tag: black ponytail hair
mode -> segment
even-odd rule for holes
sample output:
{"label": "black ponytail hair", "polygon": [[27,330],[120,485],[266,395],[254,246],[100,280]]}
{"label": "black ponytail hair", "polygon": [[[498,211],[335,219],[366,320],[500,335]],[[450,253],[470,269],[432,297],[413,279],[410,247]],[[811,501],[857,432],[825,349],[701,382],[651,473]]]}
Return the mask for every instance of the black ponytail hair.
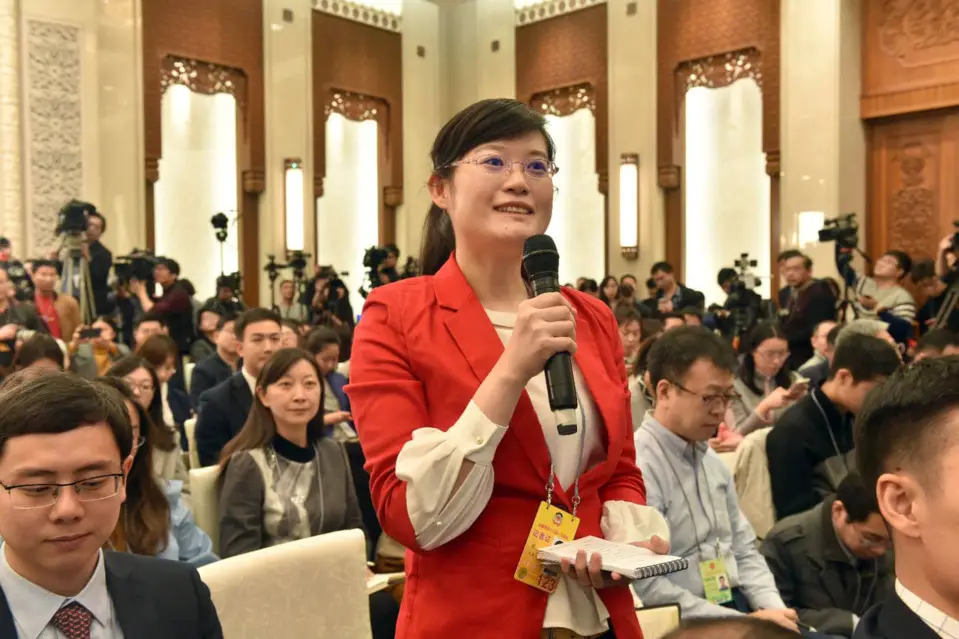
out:
{"label": "black ponytail hair", "polygon": [[[535,132],[541,133],[546,140],[548,160],[555,161],[555,144],[546,129],[546,121],[544,116],[531,110],[527,105],[512,99],[488,99],[474,103],[453,116],[440,131],[434,141],[431,151],[433,175],[442,179],[451,179],[452,173],[451,164],[476,147],[496,141],[513,139]],[[420,259],[421,274],[433,275],[441,268],[455,248],[455,237],[448,213],[433,203],[425,220]]]}

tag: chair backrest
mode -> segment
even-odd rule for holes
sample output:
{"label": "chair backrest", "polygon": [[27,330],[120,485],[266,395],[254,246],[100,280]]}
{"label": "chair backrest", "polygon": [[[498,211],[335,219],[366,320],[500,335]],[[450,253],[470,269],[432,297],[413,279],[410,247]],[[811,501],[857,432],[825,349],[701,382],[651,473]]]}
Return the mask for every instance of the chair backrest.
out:
{"label": "chair backrest", "polygon": [[734,474],[734,479],[740,508],[752,527],[758,539],[764,539],[776,521],[776,512],[772,497],[771,482],[766,451],[766,441],[772,426],[749,433],[739,445]]}
{"label": "chair backrest", "polygon": [[196,438],[195,433],[197,421],[197,417],[191,417],[184,422],[184,430],[187,438],[189,467],[191,469],[196,469],[201,467],[196,446]]}
{"label": "chair backrest", "polygon": [[635,611],[642,630],[644,639],[661,639],[679,627],[681,622],[681,612],[679,604],[667,604],[648,608],[640,607]]}
{"label": "chair backrest", "polygon": [[200,576],[209,587],[222,624],[224,636],[233,639],[260,639],[268,637],[371,639],[367,590],[365,539],[362,532],[354,529],[317,536],[264,549],[212,563],[200,569]]}
{"label": "chair backrest", "polygon": [[192,510],[195,521],[199,528],[208,534],[212,542],[214,552],[219,553],[219,524],[217,482],[220,469],[218,465],[193,469],[189,470]]}
{"label": "chair backrest", "polygon": [[188,394],[190,391],[193,371],[196,365],[196,363],[192,361],[185,361],[184,366],[184,379],[185,387]]}

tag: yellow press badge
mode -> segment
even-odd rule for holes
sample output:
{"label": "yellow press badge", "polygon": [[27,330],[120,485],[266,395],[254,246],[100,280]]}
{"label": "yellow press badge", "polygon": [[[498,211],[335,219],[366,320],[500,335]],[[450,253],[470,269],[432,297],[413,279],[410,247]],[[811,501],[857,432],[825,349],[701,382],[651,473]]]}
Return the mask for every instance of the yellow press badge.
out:
{"label": "yellow press badge", "polygon": [[515,573],[514,577],[518,580],[548,593],[554,592],[557,588],[560,575],[559,569],[547,568],[538,558],[538,551],[542,548],[560,543],[569,542],[574,539],[580,520],[576,517],[555,506],[541,502]]}
{"label": "yellow press badge", "polygon": [[723,604],[733,600],[732,587],[730,583],[723,558],[716,558],[717,559],[704,560],[700,562],[699,567],[704,586],[705,598],[712,603],[717,604]]}

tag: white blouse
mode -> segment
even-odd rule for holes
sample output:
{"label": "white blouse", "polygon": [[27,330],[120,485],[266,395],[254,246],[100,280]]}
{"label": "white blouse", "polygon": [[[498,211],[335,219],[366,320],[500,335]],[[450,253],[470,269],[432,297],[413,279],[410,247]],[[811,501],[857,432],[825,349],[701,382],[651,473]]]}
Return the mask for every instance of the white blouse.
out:
{"label": "white blouse", "polygon": [[[396,476],[407,483],[407,502],[410,519],[421,547],[430,550],[451,541],[469,529],[483,511],[491,496],[494,483],[492,459],[508,428],[492,423],[472,400],[455,424],[446,431],[425,427],[414,430],[412,439],[401,449],[396,462]],[[549,403],[545,375],[540,373],[528,382],[526,389],[541,424],[559,484],[565,489],[572,485],[577,475],[605,459],[606,453],[602,440],[602,419],[580,369],[574,362],[573,370],[581,411],[577,411],[577,426],[584,432],[581,456],[580,437],[559,436]],[[586,636],[606,632],[609,613],[593,588],[585,588],[571,578],[562,577],[557,590],[549,597],[543,628],[565,628]],[[642,541],[656,535],[669,540],[668,526],[660,514],[652,508],[618,500],[604,503],[601,527],[605,538],[620,542]],[[511,338],[516,313],[486,311],[504,345]],[[453,487],[465,458],[475,464],[454,495]]]}

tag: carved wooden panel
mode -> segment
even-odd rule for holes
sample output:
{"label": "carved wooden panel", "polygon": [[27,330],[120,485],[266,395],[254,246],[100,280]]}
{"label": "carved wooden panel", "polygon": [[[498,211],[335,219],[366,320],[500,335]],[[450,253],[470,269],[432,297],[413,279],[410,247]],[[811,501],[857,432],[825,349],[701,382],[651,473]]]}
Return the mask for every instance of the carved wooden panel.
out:
{"label": "carved wooden panel", "polygon": [[863,4],[864,16],[862,116],[868,118],[959,105],[959,0],[866,0]]}
{"label": "carved wooden panel", "polygon": [[952,220],[959,216],[959,191],[955,178],[959,171],[959,109],[885,119],[872,124],[870,128],[868,222],[868,250],[874,257],[889,249],[902,249],[915,259],[934,256],[940,239],[953,231]]}

